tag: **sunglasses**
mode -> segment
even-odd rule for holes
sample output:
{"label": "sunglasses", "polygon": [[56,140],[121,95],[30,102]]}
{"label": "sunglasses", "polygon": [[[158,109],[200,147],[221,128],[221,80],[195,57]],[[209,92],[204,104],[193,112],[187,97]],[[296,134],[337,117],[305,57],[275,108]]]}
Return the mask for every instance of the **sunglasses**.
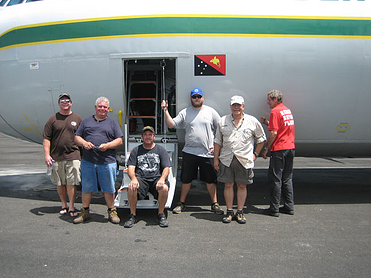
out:
{"label": "sunglasses", "polygon": [[60,103],[69,103],[72,101],[69,99],[64,99],[60,100]]}
{"label": "sunglasses", "polygon": [[203,97],[199,95],[194,95],[190,97],[193,99],[197,99],[196,98],[200,99]]}

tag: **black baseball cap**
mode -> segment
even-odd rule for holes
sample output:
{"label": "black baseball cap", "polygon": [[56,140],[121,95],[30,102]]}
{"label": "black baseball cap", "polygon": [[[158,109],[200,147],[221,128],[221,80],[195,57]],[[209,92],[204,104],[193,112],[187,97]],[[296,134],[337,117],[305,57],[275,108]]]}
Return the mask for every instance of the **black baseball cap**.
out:
{"label": "black baseball cap", "polygon": [[142,130],[142,134],[146,131],[148,130],[152,132],[153,133],[155,133],[154,128],[150,126],[145,126]]}

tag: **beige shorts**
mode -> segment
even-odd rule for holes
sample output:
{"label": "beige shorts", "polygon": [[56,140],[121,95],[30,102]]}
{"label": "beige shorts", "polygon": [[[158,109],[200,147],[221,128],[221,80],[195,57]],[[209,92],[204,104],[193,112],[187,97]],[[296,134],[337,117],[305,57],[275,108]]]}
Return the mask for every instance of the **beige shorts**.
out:
{"label": "beige shorts", "polygon": [[78,160],[71,160],[69,161],[65,161],[53,162],[53,166],[51,176],[51,181],[58,186],[63,185],[79,185],[81,181],[80,168],[80,161]]}
{"label": "beige shorts", "polygon": [[245,169],[234,155],[230,167],[228,167],[221,163],[219,164],[220,170],[218,178],[218,181],[221,182],[226,183],[235,182],[243,184],[252,184],[253,182],[254,173],[252,169]]}

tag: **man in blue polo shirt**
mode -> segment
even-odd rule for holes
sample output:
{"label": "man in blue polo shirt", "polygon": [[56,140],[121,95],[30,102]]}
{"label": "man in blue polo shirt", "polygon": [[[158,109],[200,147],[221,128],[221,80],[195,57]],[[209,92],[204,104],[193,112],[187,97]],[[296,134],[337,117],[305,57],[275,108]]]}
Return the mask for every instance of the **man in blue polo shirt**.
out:
{"label": "man in blue polo shirt", "polygon": [[123,144],[123,134],[118,123],[107,115],[109,110],[109,100],[105,97],[99,97],[96,101],[95,106],[96,114],[85,119],[81,123],[76,133],[76,143],[83,148],[83,153],[81,165],[82,201],[83,208],[79,216],[73,220],[75,224],[84,222],[90,218],[89,212],[89,208],[93,192],[98,192],[98,181],[104,195],[108,210],[108,218],[112,223],[117,224],[121,221],[114,206],[116,173],[117,169],[116,156],[116,148]]}

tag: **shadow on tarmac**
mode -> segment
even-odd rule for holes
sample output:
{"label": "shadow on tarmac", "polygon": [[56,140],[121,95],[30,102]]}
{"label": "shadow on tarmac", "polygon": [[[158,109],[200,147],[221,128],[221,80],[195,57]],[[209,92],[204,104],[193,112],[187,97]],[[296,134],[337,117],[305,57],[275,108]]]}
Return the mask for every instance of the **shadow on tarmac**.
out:
{"label": "shadow on tarmac", "polygon": [[[58,206],[47,207],[43,206],[45,207],[40,207],[34,208],[30,210],[31,213],[37,216],[43,216],[46,214],[58,214],[61,208]],[[104,223],[108,223],[108,219],[103,215],[95,213],[91,213],[90,215],[94,222]],[[73,223],[73,218],[66,214],[64,215],[59,215],[59,218],[63,221],[70,223]]]}
{"label": "shadow on tarmac", "polygon": [[[267,169],[255,169],[254,184],[249,186],[245,212],[248,223],[242,226],[237,223],[221,224],[222,216],[210,212],[210,197],[203,182],[194,181],[186,203],[186,212],[176,216],[169,211],[170,228],[164,229],[157,226],[157,210],[137,210],[137,225],[130,230],[123,227],[129,215],[129,209],[119,209],[120,225],[108,223],[105,201],[102,192],[93,195],[91,210],[91,219],[85,223],[77,225],[72,224],[73,218],[67,215],[59,215],[60,201],[55,187],[44,173],[7,176],[0,176],[0,197],[3,210],[13,213],[2,213],[1,248],[4,254],[1,261],[2,277],[116,277],[125,274],[125,277],[285,277],[368,277],[370,272],[370,228],[369,215],[371,199],[370,168],[330,169],[294,169],[295,216],[282,215],[278,219],[263,215],[263,209],[269,206],[269,187],[267,179]],[[223,184],[218,184],[219,202],[224,210]],[[180,195],[180,181],[176,187],[173,205],[178,202]],[[76,208],[81,209],[81,191],[77,191]]]}
{"label": "shadow on tarmac", "polygon": [[[298,169],[294,170],[294,195],[296,205],[305,204],[363,204],[371,202],[371,186],[370,182],[371,170],[367,168],[353,169]],[[59,199],[56,188],[45,174],[25,174],[27,175],[0,176],[0,196],[23,199],[54,201],[57,205],[50,207],[41,207],[32,209],[30,212],[36,215],[53,214],[58,213],[60,209]],[[260,206],[269,207],[269,186],[267,180],[267,169],[255,169],[254,184],[248,186],[248,195],[245,212],[253,214],[263,214],[263,208]],[[204,207],[209,208],[210,201],[206,187],[203,182],[198,181],[194,181],[187,198],[187,210],[193,218],[219,222],[221,216],[211,214],[209,209],[201,208]],[[138,213],[139,217],[144,216],[138,221],[146,221],[148,226],[157,225],[156,217],[157,210],[148,210],[147,212]],[[92,204],[100,204],[105,205],[104,195],[99,192],[93,194]],[[90,221],[103,223],[108,221],[106,216],[92,213]],[[223,184],[218,184],[218,196],[220,205],[225,206],[223,192],[224,188]],[[178,202],[180,195],[180,182],[178,181],[173,202],[173,207]],[[129,214],[129,210],[125,209],[119,209],[119,216],[125,219]],[[76,200],[77,208],[81,207],[81,191],[78,189]],[[60,219],[72,223],[72,219],[67,215],[61,215]]]}

